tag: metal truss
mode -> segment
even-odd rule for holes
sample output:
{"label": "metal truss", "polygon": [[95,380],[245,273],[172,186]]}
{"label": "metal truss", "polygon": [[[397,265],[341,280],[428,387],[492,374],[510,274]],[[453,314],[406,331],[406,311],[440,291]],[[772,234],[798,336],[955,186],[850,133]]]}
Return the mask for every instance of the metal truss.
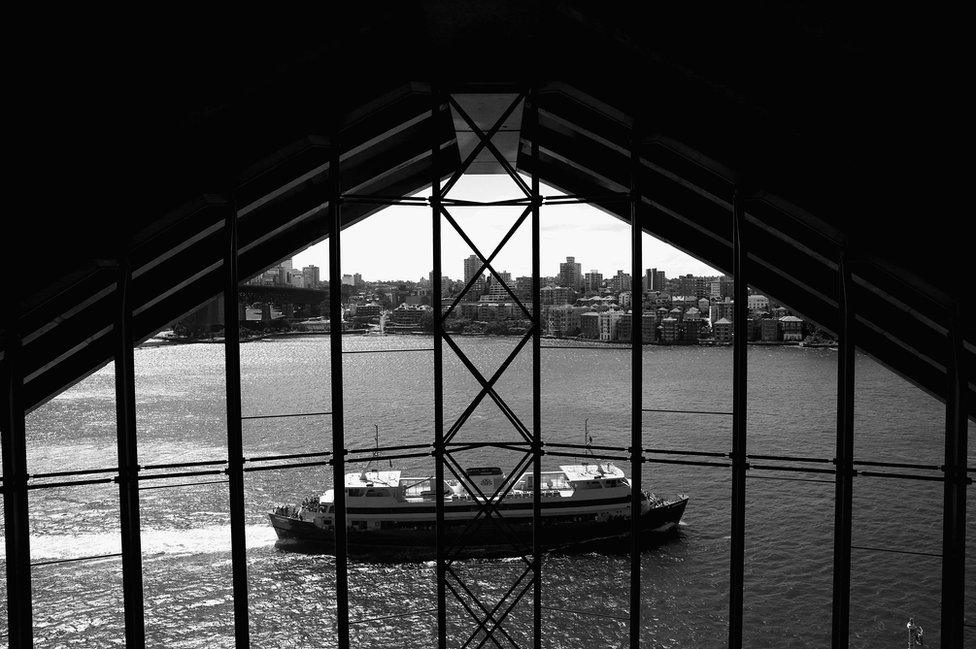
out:
{"label": "metal truss", "polygon": [[[432,118],[446,100],[479,140],[442,188],[436,157],[440,146],[434,141],[432,150],[435,160],[431,194],[435,316],[434,371],[435,430],[434,451],[437,530],[436,551],[438,648],[446,648],[448,591],[475,625],[460,647],[481,647],[490,642],[499,648],[519,645],[503,624],[529,591],[533,590],[533,647],[541,647],[541,495],[540,482],[542,450],[540,416],[540,342],[541,338],[539,294],[539,207],[542,202],[537,174],[528,185],[492,143],[492,139],[513,111],[527,98],[520,92],[487,132],[482,130],[453,97],[433,94]],[[444,323],[485,270],[500,283],[526,319],[533,324],[490,377],[484,376],[444,328]],[[519,205],[525,207],[491,253],[486,256],[463,230],[448,208],[485,204],[468,201],[453,201],[446,196],[482,151],[487,149],[526,198],[496,202],[492,205]],[[469,546],[474,535],[486,524],[491,524],[524,564],[524,569],[497,602],[490,605],[478,597],[465,583],[453,566]],[[533,247],[533,307],[531,311],[494,268],[492,262],[530,215]],[[441,304],[441,221],[446,221],[481,261],[479,268],[445,312]],[[496,383],[531,340],[533,361],[533,420],[531,430],[496,391]],[[486,493],[468,477],[456,456],[471,449],[489,447],[521,452],[520,458],[493,492]],[[443,407],[443,347],[445,343],[480,385],[480,390],[449,428],[445,426]],[[488,397],[514,428],[518,441],[454,443],[457,436],[474,411]],[[533,475],[532,544],[525,543],[500,511],[503,501],[530,465]],[[444,489],[445,468],[465,488],[478,508],[459,534],[446,535]],[[534,117],[535,105],[530,101],[528,107],[530,121]]]}

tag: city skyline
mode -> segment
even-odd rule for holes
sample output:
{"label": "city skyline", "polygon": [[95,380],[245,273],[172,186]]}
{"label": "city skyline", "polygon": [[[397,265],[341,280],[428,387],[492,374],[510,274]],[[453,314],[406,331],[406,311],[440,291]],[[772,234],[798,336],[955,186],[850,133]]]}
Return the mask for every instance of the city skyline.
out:
{"label": "city skyline", "polygon": [[[342,273],[360,273],[366,281],[403,280],[416,281],[429,275],[432,263],[430,228],[431,219],[430,208],[425,206],[393,206],[380,211],[342,231]],[[541,276],[559,276],[559,266],[569,255],[581,264],[583,274],[594,268],[608,277],[620,270],[630,272],[630,225],[590,205],[542,206],[540,236]],[[523,208],[454,207],[451,212],[485,256],[489,255]],[[671,277],[691,273],[697,275],[719,275],[723,273],[662,241],[645,233],[642,241],[644,250],[642,267],[665,269]],[[517,196],[515,186],[505,176],[467,175],[460,180],[450,194],[452,198],[484,201]],[[498,272],[507,271],[514,277],[531,274],[530,223],[527,219],[491,264]],[[442,272],[455,280],[464,277],[464,260],[474,253],[444,219],[442,226]],[[291,256],[297,269],[311,264],[323,269],[323,279],[328,280],[328,243],[323,241]],[[559,195],[556,189],[542,185],[543,195]],[[426,196],[428,189],[415,195]]]}

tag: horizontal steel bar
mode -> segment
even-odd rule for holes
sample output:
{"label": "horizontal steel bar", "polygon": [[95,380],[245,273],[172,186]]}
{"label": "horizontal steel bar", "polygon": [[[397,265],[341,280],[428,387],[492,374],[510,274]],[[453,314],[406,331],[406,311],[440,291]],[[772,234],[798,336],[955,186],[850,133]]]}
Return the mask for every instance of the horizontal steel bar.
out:
{"label": "horizontal steel bar", "polygon": [[140,491],[160,489],[164,489],[215,484],[227,484],[228,480],[213,480],[209,481],[203,481],[187,483],[170,484],[143,486],[139,488]]}
{"label": "horizontal steel bar", "polygon": [[103,478],[101,479],[96,479],[69,481],[52,483],[30,484],[26,486],[27,490],[34,490],[52,488],[68,487],[89,485],[102,484],[109,484],[114,482],[116,478]]}
{"label": "horizontal steel bar", "polygon": [[753,455],[750,454],[746,455],[747,459],[771,460],[778,461],[806,462],[813,463],[834,463],[833,459],[818,458],[797,456],[762,455]]}
{"label": "horizontal steel bar", "polygon": [[811,467],[776,466],[774,465],[760,465],[750,464],[747,468],[755,470],[782,471],[807,473],[826,474],[835,475],[835,469],[823,469]]}
{"label": "horizontal steel bar", "polygon": [[318,416],[331,415],[331,412],[315,412],[311,413],[294,413],[282,414],[260,415],[241,416],[241,420],[247,420],[265,419],[278,418],[303,417]]}
{"label": "horizontal steel bar", "polygon": [[785,481],[807,482],[828,484],[832,485],[836,484],[836,480],[828,480],[813,478],[803,478],[780,476],[769,476],[763,475],[747,474],[748,479],[774,480]]}
{"label": "horizontal steel bar", "polygon": [[506,446],[531,446],[531,442],[522,441],[514,441],[492,442],[487,441],[467,442],[449,442],[444,445],[448,447],[455,446],[475,447],[488,446],[502,444]]}
{"label": "horizontal steel bar", "polygon": [[869,546],[851,545],[851,548],[861,550],[893,553],[941,558],[942,554],[930,553],[916,551],[900,550],[896,549],[875,547]]}
{"label": "horizontal steel bar", "polygon": [[684,455],[710,457],[720,457],[727,458],[729,457],[729,453],[699,451],[675,449],[641,449],[645,453],[672,455]]}
{"label": "horizontal steel bar", "polygon": [[523,452],[529,444],[523,441],[520,445],[510,445],[503,442],[487,442],[474,444],[454,443],[451,444],[452,448],[444,452],[447,453],[457,453],[464,452],[478,448],[495,448]]}
{"label": "horizontal steel bar", "polygon": [[112,468],[90,469],[85,469],[45,473],[28,474],[28,479],[36,479],[56,477],[62,477],[80,475],[107,473],[118,473],[119,469],[118,467],[110,467]]}
{"label": "horizontal steel bar", "polygon": [[942,482],[945,480],[945,476],[931,476],[907,474],[898,473],[880,472],[861,471],[856,474],[857,475],[868,477],[896,478],[903,479],[912,479],[926,481]]}
{"label": "horizontal steel bar", "polygon": [[667,413],[682,414],[691,414],[714,415],[732,416],[733,412],[717,411],[704,411],[686,410],[664,409],[660,409],[642,408],[643,412]]}
{"label": "horizontal steel bar", "polygon": [[939,471],[943,470],[943,466],[939,465],[928,465],[908,463],[904,463],[877,461],[862,461],[856,460],[851,463],[857,466],[870,466],[888,468],[904,468],[926,470]]}
{"label": "horizontal steel bar", "polygon": [[726,468],[731,468],[731,463],[724,463],[689,460],[682,460],[659,458],[643,458],[643,462],[647,463],[664,464],[684,465],[693,466],[706,466]]}
{"label": "horizontal steel bar", "polygon": [[437,607],[432,609],[428,609],[384,616],[363,619],[348,622],[350,625],[359,624],[398,618],[424,615],[437,612]]}
{"label": "horizontal steel bar", "polygon": [[588,445],[565,443],[544,443],[543,446],[549,448],[571,448],[585,450],[599,450],[612,451],[629,452],[629,447],[611,446]]}
{"label": "horizontal steel bar", "polygon": [[414,196],[394,195],[372,194],[342,193],[344,194],[340,194],[340,200],[343,200],[351,198],[367,198],[372,199],[395,200],[418,202],[426,206],[430,198],[426,196]]}
{"label": "horizontal steel bar", "polygon": [[346,454],[371,453],[377,452],[396,451],[427,448],[428,449],[432,448],[432,444],[412,444],[408,445],[382,446],[369,448],[351,449],[346,449]]}
{"label": "horizontal steel bar", "polygon": [[171,479],[181,477],[190,477],[208,475],[221,475],[225,473],[225,469],[218,469],[214,470],[189,471],[164,474],[157,474],[153,475],[141,474],[135,477],[136,480],[140,480]]}
{"label": "horizontal steel bar", "polygon": [[112,554],[96,555],[65,559],[34,562],[30,563],[31,567],[52,565],[75,562],[121,557],[122,553],[110,553]]}
{"label": "horizontal steel bar", "polygon": [[617,199],[630,201],[632,199],[630,192],[614,192],[603,194],[573,194],[542,196],[544,202],[553,201],[566,200],[595,201],[609,199]]}
{"label": "horizontal steel bar", "polygon": [[200,461],[149,465],[141,465],[141,470],[152,470],[176,468],[180,468],[200,466],[214,466],[227,464],[227,459],[222,460]]}
{"label": "horizontal steel bar", "polygon": [[386,353],[422,352],[433,352],[434,348],[405,348],[401,349],[390,349],[368,350],[344,350],[342,354],[363,354]]}
{"label": "horizontal steel bar", "polygon": [[531,197],[519,197],[521,198],[504,199],[493,201],[477,201],[462,199],[458,199],[442,198],[440,202],[444,206],[463,207],[517,206],[522,206],[531,205]]}
{"label": "horizontal steel bar", "polygon": [[[629,462],[631,458],[628,456],[602,455],[591,454],[589,457],[601,460],[616,460],[624,462]],[[571,453],[548,451],[544,451],[544,455],[550,456],[579,458],[583,456],[578,453]]]}
{"label": "horizontal steel bar", "polygon": [[587,612],[570,609],[567,609],[549,606],[542,606],[543,609],[587,616],[617,620],[618,621],[629,622],[629,617],[617,616],[606,614]]}
{"label": "horizontal steel bar", "polygon": [[384,456],[353,458],[349,458],[345,461],[348,463],[362,462],[379,461],[399,459],[417,458],[424,457],[432,457],[432,452],[426,452],[424,453],[417,453],[397,454]]}
{"label": "horizontal steel bar", "polygon": [[333,465],[333,460],[325,460],[325,461],[284,464],[261,466],[247,466],[243,468],[244,472],[275,470],[282,470],[298,468],[325,466]]}
{"label": "horizontal steel bar", "polygon": [[347,194],[340,197],[339,202],[384,204],[393,205],[411,205],[426,206],[429,202],[428,197],[420,197],[404,196],[400,197],[394,196],[366,195],[360,194]]}
{"label": "horizontal steel bar", "polygon": [[332,452],[313,452],[311,453],[304,453],[280,455],[252,457],[243,459],[246,462],[251,462],[268,461],[290,459],[331,456]]}

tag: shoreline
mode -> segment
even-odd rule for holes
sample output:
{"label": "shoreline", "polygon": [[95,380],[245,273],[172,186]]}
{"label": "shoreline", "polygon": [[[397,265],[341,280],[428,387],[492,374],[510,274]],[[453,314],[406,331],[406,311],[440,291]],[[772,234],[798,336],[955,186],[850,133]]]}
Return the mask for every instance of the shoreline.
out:
{"label": "shoreline", "polygon": [[[574,347],[591,348],[631,348],[631,343],[622,341],[606,341],[591,339],[551,337],[543,337],[543,341],[553,341],[561,344],[555,345],[547,345],[543,342],[543,346],[570,348]],[[221,335],[207,338],[187,339],[161,339],[151,338],[136,347],[156,347],[192,344],[224,344],[224,339]],[[837,342],[813,342],[809,343],[788,341],[748,341],[747,346],[772,347],[795,347],[817,349],[837,349]],[[241,339],[241,344],[273,339],[286,338],[330,336],[329,332],[307,332],[290,331],[286,332],[273,332]],[[368,333],[360,331],[346,331],[341,335],[350,337],[389,338],[408,336],[431,338],[433,334],[422,332],[378,333]],[[675,343],[645,342],[642,346],[667,347],[732,347],[732,342],[717,342],[713,340],[703,340],[696,343]],[[454,333],[452,337],[489,338],[521,338],[521,334]]]}

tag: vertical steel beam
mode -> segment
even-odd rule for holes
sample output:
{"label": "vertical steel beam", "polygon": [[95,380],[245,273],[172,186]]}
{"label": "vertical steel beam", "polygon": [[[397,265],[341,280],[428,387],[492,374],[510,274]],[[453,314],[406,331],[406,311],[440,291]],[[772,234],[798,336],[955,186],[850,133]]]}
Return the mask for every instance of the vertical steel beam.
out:
{"label": "vertical steel beam", "polygon": [[736,187],[733,198],[733,271],[734,275],[733,370],[733,423],[731,460],[732,464],[731,525],[729,615],[729,649],[742,649],[744,563],[745,509],[746,472],[748,467],[746,460],[747,384],[747,279],[744,272],[746,253],[742,236],[745,225],[743,197],[741,191]]}
{"label": "vertical steel beam", "polygon": [[633,128],[630,157],[630,186],[631,262],[632,269],[631,288],[631,363],[632,385],[631,450],[631,542],[630,565],[630,648],[635,649],[640,645],[641,560],[640,551],[640,525],[642,494],[642,338],[641,332],[642,294],[640,286],[642,259],[642,228],[639,221],[641,197],[639,182],[641,169],[639,145],[636,128]]}
{"label": "vertical steel beam", "polygon": [[238,243],[236,203],[231,202],[225,222],[225,233],[224,333],[226,406],[229,498],[235,629],[235,641],[238,648],[249,647],[248,591],[245,521],[244,466],[241,384],[239,309]]}
{"label": "vertical steel beam", "polygon": [[949,338],[949,361],[947,369],[946,428],[945,434],[943,540],[942,562],[941,625],[942,646],[951,649],[962,648],[964,643],[965,553],[968,435],[967,406],[966,402],[968,379],[965,372],[961,314],[957,311],[950,325]]}
{"label": "vertical steel beam", "polygon": [[21,345],[16,309],[12,310],[6,324],[5,356],[2,363],[3,417],[0,439],[3,457],[4,506],[8,623],[10,648],[32,647],[32,598],[30,569],[28,480],[27,467],[25,411],[23,396],[23,377],[20,365]]}
{"label": "vertical steel beam", "polygon": [[446,545],[444,525],[444,459],[443,372],[443,345],[441,241],[441,216],[440,212],[441,190],[441,180],[439,166],[439,155],[440,145],[437,126],[440,107],[440,97],[432,85],[431,96],[431,114],[430,121],[433,170],[431,180],[432,246],[432,283],[434,315],[434,352],[433,365],[434,411],[435,425],[434,430],[435,490],[435,541],[437,608],[437,649],[446,649]]}
{"label": "vertical steel beam", "polygon": [[123,595],[126,647],[136,648],[145,647],[145,638],[139,487],[137,478],[139,469],[138,460],[134,363],[134,346],[131,329],[131,309],[128,303],[131,268],[124,258],[118,265],[116,329],[116,346],[114,362],[117,430],[118,478],[120,505],[120,522],[123,580]]}
{"label": "vertical steel beam", "polygon": [[839,291],[837,399],[837,411],[834,539],[832,620],[831,645],[832,649],[846,649],[849,643],[849,623],[853,500],[854,408],[855,368],[854,364],[855,350],[853,337],[854,307],[850,300],[851,275],[846,253],[842,251],[839,263]]}
{"label": "vertical steel beam", "polygon": [[340,238],[341,226],[341,205],[340,148],[337,135],[332,143],[329,171],[330,190],[329,205],[330,223],[329,246],[329,266],[331,400],[333,448],[334,505],[336,574],[337,635],[339,649],[349,649],[349,639],[346,506],[344,487],[344,447],[342,331]]}
{"label": "vertical steel beam", "polygon": [[533,561],[535,568],[533,610],[533,648],[541,649],[542,591],[542,562],[541,539],[542,526],[541,491],[542,442],[541,423],[541,307],[540,292],[541,288],[540,273],[540,185],[538,171],[539,148],[537,138],[538,111],[536,91],[534,87],[529,96],[528,116],[530,127],[532,165],[531,182],[532,217],[531,221],[532,259],[533,336],[532,343],[533,366],[532,381],[533,416],[533,548]]}

